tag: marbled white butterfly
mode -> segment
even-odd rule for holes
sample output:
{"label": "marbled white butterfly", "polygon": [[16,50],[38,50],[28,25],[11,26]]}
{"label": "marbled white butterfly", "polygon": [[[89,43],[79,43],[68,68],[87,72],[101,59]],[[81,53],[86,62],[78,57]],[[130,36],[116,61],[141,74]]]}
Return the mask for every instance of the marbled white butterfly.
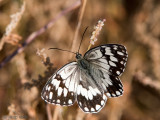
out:
{"label": "marbled white butterfly", "polygon": [[105,44],[107,45],[102,45],[91,49],[86,52],[84,56],[82,56],[78,51],[76,54],[76,61],[68,63],[61,68],[55,73],[53,75],[48,81],[44,87],[41,94],[42,99],[44,99],[47,103],[63,105],[69,106],[74,104],[76,100],[79,106],[84,112],[91,113],[96,113],[100,111],[104,106],[107,100],[107,97],[117,97],[122,95],[123,93],[123,86],[119,78],[119,77],[124,71],[127,60],[128,55],[125,47],[121,45],[117,44]]}

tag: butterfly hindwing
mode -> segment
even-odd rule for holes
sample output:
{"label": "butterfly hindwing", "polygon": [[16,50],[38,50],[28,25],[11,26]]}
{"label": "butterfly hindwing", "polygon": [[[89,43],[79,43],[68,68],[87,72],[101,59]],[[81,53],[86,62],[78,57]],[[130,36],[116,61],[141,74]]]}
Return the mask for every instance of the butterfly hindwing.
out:
{"label": "butterfly hindwing", "polygon": [[91,49],[85,53],[84,58],[90,61],[90,63],[92,63],[104,68],[109,71],[109,72],[115,76],[119,76],[124,71],[127,60],[128,55],[125,47],[121,45],[117,44],[105,44],[107,45],[102,45]]}
{"label": "butterfly hindwing", "polygon": [[123,93],[123,86],[119,78],[115,76],[111,75],[110,74],[110,78],[112,82],[112,84],[108,86],[107,85],[107,90],[106,95],[109,97],[117,97],[122,95]]}
{"label": "butterfly hindwing", "polygon": [[49,80],[46,84],[42,91],[41,96],[46,102],[54,104],[67,105],[71,105],[75,102],[76,98],[76,93],[78,79],[77,62],[72,62],[68,64],[67,64],[55,73]]}
{"label": "butterfly hindwing", "polygon": [[84,71],[81,71],[80,77],[80,81],[77,88],[77,101],[79,106],[84,112],[89,113],[96,113],[100,111],[104,106],[107,100],[107,97],[105,96],[103,91],[100,91],[96,85],[97,84],[90,84],[91,80],[90,76],[86,76],[88,75],[82,72]]}
{"label": "butterfly hindwing", "polygon": [[101,71],[102,75],[100,79],[101,79],[101,84],[104,90],[104,91],[108,97],[117,97],[122,95],[123,93],[123,86],[118,76],[115,76],[110,73],[107,73],[109,72],[105,69],[100,67],[98,69]]}

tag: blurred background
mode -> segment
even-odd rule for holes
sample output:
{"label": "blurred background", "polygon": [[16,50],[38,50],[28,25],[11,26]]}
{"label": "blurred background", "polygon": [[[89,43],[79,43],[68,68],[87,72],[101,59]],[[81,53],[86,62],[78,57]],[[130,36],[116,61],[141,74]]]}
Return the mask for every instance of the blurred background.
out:
{"label": "blurred background", "polygon": [[[86,120],[90,119],[95,120],[160,120],[160,0],[87,0],[87,1],[81,25],[75,43],[73,43],[77,26],[82,5],[82,3],[77,6],[72,10],[60,18],[55,21],[53,26],[38,36],[28,44],[26,46],[23,51],[16,55],[3,66],[0,69],[0,119],[7,120],[17,119],[24,120]],[[83,54],[86,52],[89,45],[91,35],[97,22],[103,19],[107,19],[98,38],[98,40],[93,47],[103,44],[114,43],[126,46],[128,53],[128,59],[125,71],[121,77],[120,77],[124,86],[124,92],[123,96],[116,98],[110,98],[103,109],[98,114],[86,114],[82,112],[76,103],[72,106],[68,107],[64,107],[53,105],[47,105],[41,98],[40,94],[43,87],[51,75],[59,68],[68,62],[76,59],[69,57],[71,53],[69,53],[53,50],[48,50],[48,48],[53,47],[63,48],[64,49],[77,51],[81,37],[86,27],[89,26],[81,46],[80,52]],[[41,28],[58,15],[58,14],[79,0],[38,0],[34,1],[10,0],[0,0],[0,65],[4,62],[5,58],[10,56],[14,51],[23,46],[22,45],[31,34]],[[13,14],[18,16],[15,18],[12,16]]]}

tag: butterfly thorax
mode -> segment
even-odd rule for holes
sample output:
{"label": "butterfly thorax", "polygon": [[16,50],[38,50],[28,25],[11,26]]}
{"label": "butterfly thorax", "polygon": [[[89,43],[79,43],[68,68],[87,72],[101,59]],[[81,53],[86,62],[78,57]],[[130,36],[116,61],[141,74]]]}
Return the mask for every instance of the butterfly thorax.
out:
{"label": "butterfly thorax", "polygon": [[76,53],[76,57],[78,65],[80,68],[80,69],[87,70],[88,70],[90,66],[89,62],[85,59],[83,57],[80,53]]}

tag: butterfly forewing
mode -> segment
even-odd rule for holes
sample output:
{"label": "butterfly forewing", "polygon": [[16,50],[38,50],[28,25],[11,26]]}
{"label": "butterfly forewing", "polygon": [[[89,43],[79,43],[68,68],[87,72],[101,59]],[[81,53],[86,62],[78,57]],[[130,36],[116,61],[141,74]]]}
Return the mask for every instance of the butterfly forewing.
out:
{"label": "butterfly forewing", "polygon": [[90,63],[92,63],[104,68],[109,71],[109,72],[115,76],[119,76],[124,71],[127,60],[128,55],[125,47],[121,45],[117,44],[108,44],[100,46],[90,49],[88,52],[85,53],[84,58],[90,61]]}
{"label": "butterfly forewing", "polygon": [[76,91],[79,79],[79,72],[77,66],[77,62],[71,62],[63,67],[54,74],[49,80],[46,84],[42,91],[41,96],[46,102],[51,103],[63,105],[71,105],[75,102],[76,98]]}

